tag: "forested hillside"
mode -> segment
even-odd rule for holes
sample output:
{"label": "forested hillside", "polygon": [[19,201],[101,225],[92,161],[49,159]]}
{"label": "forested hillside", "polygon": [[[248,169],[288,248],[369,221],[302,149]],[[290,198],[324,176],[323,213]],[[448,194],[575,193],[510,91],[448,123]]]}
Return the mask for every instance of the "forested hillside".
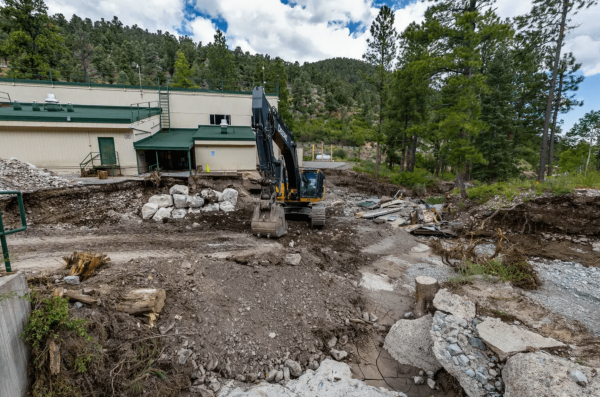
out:
{"label": "forested hillside", "polygon": [[432,2],[422,23],[412,23],[402,32],[394,31],[394,12],[384,5],[371,27],[371,39],[363,60],[336,58],[302,65],[264,54],[252,54],[228,47],[224,34],[218,30],[211,43],[194,42],[191,38],[160,31],[152,32],[137,26],[124,26],[118,19],[94,21],[77,16],[49,15],[43,0],[5,0],[0,13],[0,56],[5,64],[0,77],[22,79],[48,79],[96,83],[179,87],[191,89],[249,90],[255,85],[264,84],[268,92],[278,92],[280,113],[300,141],[360,147],[372,141],[376,148],[374,173],[379,176],[379,162],[391,169],[411,173],[420,168],[437,175],[450,170],[461,180],[504,180],[537,170],[538,178],[553,174],[560,159],[560,170],[576,171],[598,166],[600,161],[598,146],[598,112],[591,112],[570,131],[561,131],[560,116],[582,104],[576,98],[576,91],[583,78],[572,54],[561,51],[565,34],[577,27],[569,25],[569,16],[593,3],[589,0],[563,1],[535,0],[531,13],[512,20],[501,20],[495,13],[493,0],[472,0],[466,3],[454,0]]}

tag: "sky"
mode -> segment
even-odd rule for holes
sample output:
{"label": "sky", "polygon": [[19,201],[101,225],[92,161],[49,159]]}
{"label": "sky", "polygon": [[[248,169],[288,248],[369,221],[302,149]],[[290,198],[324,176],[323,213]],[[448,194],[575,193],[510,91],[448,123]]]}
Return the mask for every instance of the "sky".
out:
{"label": "sky", "polygon": [[[287,61],[310,62],[336,57],[360,58],[365,51],[370,23],[376,18],[380,5],[387,4],[395,11],[396,29],[400,32],[413,21],[420,22],[429,3],[416,0],[177,0],[145,0],[143,6],[136,0],[46,0],[50,14],[61,13],[68,19],[74,14],[94,20],[102,18],[109,20],[116,15],[126,25],[136,25],[150,31],[162,30],[181,35],[186,34],[205,44],[212,42],[216,29],[221,29],[225,34],[230,48],[241,47],[244,51],[278,56]],[[563,130],[567,130],[589,110],[600,110],[600,23],[600,6],[595,6],[576,15],[571,19],[579,26],[566,38],[565,51],[573,52],[578,62],[582,63],[582,72],[586,78],[579,88],[578,97],[584,101],[584,106],[562,116],[564,120]],[[504,19],[527,13],[531,7],[531,0],[496,0],[496,12]]]}

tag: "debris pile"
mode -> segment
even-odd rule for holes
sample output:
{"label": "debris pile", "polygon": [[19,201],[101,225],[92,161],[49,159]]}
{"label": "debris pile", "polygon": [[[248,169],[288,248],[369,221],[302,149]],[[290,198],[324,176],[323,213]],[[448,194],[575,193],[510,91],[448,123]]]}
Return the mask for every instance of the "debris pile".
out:
{"label": "debris pile", "polygon": [[149,198],[148,203],[144,204],[141,211],[143,219],[152,219],[158,222],[168,218],[177,219],[183,219],[189,214],[197,214],[201,212],[208,212],[219,211],[228,212],[235,211],[238,197],[238,192],[234,189],[228,188],[221,192],[210,189],[203,189],[200,194],[189,195],[189,188],[184,185],[174,185],[170,189],[168,194],[155,195]]}
{"label": "debris pile", "polygon": [[22,192],[31,192],[43,189],[53,188],[57,188],[73,186],[72,182],[53,173],[47,170],[38,168],[34,165],[26,162],[23,162],[15,158],[11,158],[8,160],[0,159],[0,190],[18,190]]}

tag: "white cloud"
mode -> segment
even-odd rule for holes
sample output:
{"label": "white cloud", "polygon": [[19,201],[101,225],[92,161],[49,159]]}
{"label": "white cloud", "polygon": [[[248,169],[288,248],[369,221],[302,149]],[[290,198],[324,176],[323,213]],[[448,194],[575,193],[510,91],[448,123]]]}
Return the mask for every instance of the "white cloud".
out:
{"label": "white cloud", "polygon": [[195,41],[200,42],[204,45],[210,42],[214,41],[214,35],[216,31],[216,27],[211,20],[201,17],[197,17],[192,20],[185,23],[187,28],[192,31],[192,36]]}
{"label": "white cloud", "polygon": [[82,18],[89,18],[93,21],[103,18],[111,21],[115,15],[125,25],[137,25],[142,28],[151,31],[163,30],[176,35],[176,29],[181,27],[184,20],[184,12],[185,0],[146,0],[142,3],[134,0],[102,0],[98,1],[80,0],[46,0],[49,16],[60,12],[69,20],[74,13]]}
{"label": "white cloud", "polygon": [[600,40],[595,40],[586,35],[582,35],[573,38],[567,41],[563,52],[573,52],[577,62],[582,63],[582,70],[585,76],[591,76],[600,73]]}

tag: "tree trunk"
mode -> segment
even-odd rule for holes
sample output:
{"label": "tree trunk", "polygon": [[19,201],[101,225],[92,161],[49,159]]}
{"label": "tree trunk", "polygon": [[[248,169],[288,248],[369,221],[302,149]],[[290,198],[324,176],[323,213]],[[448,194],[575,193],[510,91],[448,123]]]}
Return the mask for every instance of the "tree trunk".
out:
{"label": "tree trunk", "polygon": [[402,145],[401,156],[400,167],[400,171],[403,172],[405,171],[406,167],[406,132],[403,133]]}
{"label": "tree trunk", "polygon": [[159,313],[163,308],[166,296],[166,293],[164,289],[137,289],[139,290],[134,290],[122,295],[119,299],[116,309],[119,311],[134,315],[153,313]]}
{"label": "tree trunk", "polygon": [[560,109],[561,100],[562,92],[562,88],[564,76],[564,72],[565,71],[561,70],[559,78],[559,86],[555,106],[553,118],[552,127],[550,138],[549,148],[548,163],[548,170],[547,175],[551,177],[553,170],[554,143],[555,132],[557,121],[557,116]]}
{"label": "tree trunk", "polygon": [[591,156],[591,154],[593,143],[593,136],[591,133],[590,140],[589,146],[590,145],[587,159],[586,164],[585,171],[585,175],[587,175],[587,172]]}
{"label": "tree trunk", "polygon": [[414,314],[415,318],[420,318],[426,315],[433,307],[433,300],[440,287],[438,281],[434,278],[427,276],[420,276],[415,278],[416,294],[417,299],[415,305]]}
{"label": "tree trunk", "polygon": [[464,177],[460,173],[457,167],[456,172],[456,182],[460,190],[460,195],[463,200],[467,200],[468,198],[464,181]]}
{"label": "tree trunk", "polygon": [[409,167],[408,171],[413,172],[414,172],[416,154],[416,150],[418,139],[417,135],[413,135],[409,154]]}
{"label": "tree trunk", "polygon": [[553,104],[553,100],[557,77],[558,69],[559,66],[565,27],[569,4],[568,0],[563,0],[563,7],[559,35],[556,44],[556,51],[553,64],[552,78],[551,80],[548,99],[545,114],[544,127],[543,125],[540,161],[540,168],[538,174],[538,181],[543,181],[545,176],[548,141],[548,132]]}

